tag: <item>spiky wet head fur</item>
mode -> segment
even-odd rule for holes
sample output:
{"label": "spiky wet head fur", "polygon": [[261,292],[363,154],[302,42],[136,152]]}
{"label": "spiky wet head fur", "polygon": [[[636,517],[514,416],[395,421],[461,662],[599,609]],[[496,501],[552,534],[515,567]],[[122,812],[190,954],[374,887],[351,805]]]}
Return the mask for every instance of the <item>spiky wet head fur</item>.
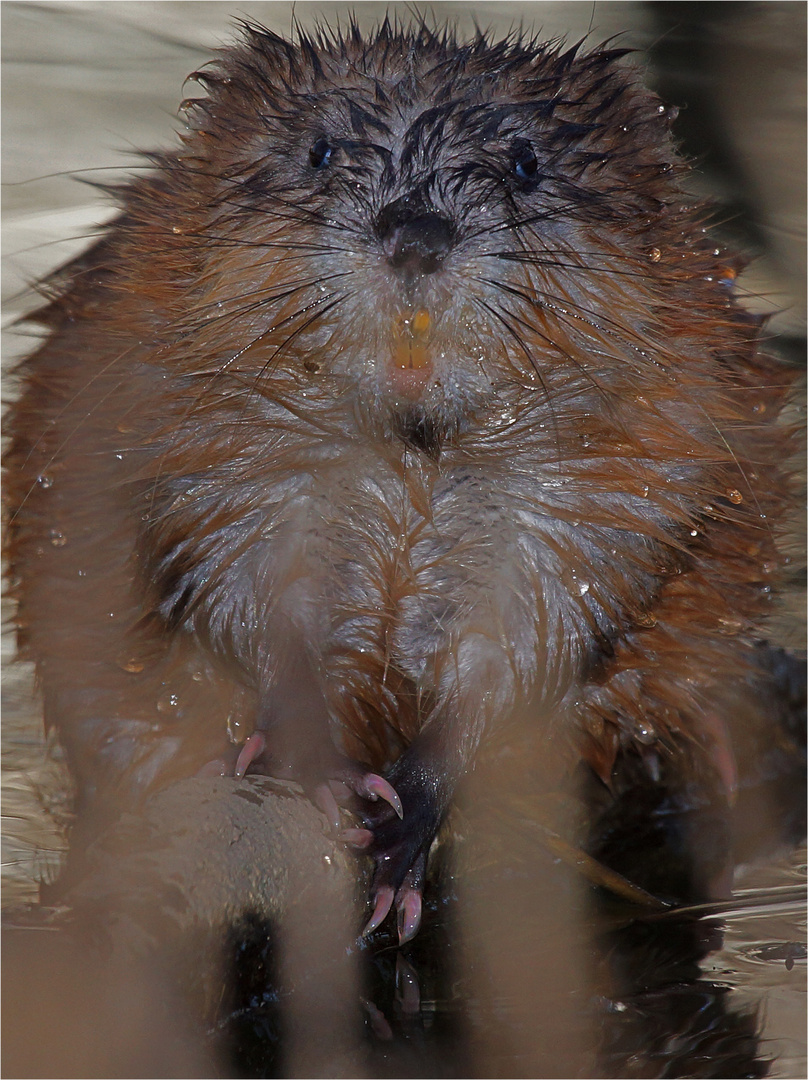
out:
{"label": "spiky wet head fur", "polygon": [[[705,272],[705,251],[694,248],[690,212],[682,209],[666,112],[618,62],[623,50],[591,52],[516,37],[495,43],[482,35],[466,46],[422,26],[402,31],[386,22],[368,39],[354,25],[343,35],[324,32],[292,44],[259,27],[246,26],[246,43],[197,76],[209,87],[209,97],[193,103],[185,152],[165,168],[187,174],[187,207],[167,206],[188,237],[198,236],[200,266],[186,316],[196,329],[192,365],[244,380],[245,395],[277,395],[285,383],[353,408],[362,426],[390,438],[403,434],[435,453],[478,412],[541,395],[549,426],[575,378],[594,384],[606,368],[640,364],[651,310],[678,284]],[[417,375],[400,373],[401,324],[421,309],[430,319],[424,364]],[[423,242],[416,237],[424,220],[434,228]],[[652,342],[657,349],[670,345],[667,331]],[[417,234],[409,249],[403,233]]]}

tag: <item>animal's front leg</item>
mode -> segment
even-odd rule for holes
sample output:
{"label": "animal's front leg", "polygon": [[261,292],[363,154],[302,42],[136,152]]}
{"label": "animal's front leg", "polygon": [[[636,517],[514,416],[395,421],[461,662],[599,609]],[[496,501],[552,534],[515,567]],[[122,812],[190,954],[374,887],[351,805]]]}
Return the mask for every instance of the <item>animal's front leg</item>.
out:
{"label": "animal's front leg", "polygon": [[319,666],[310,654],[302,635],[291,623],[284,621],[281,630],[276,627],[259,672],[258,710],[255,729],[241,748],[234,769],[235,776],[240,779],[249,771],[298,781],[312,800],[324,813],[335,831],[342,827],[337,801],[345,801],[351,792],[371,804],[383,799],[395,816],[403,813],[400,799],[389,781],[342,754],[335,745]]}
{"label": "animal's front leg", "polygon": [[403,814],[397,817],[389,806],[380,804],[359,811],[364,828],[343,831],[344,839],[369,853],[376,863],[371,892],[374,909],[365,934],[380,926],[395,903],[401,944],[416,934],[421,918],[422,893],[428,853],[450,805],[456,787],[465,772],[470,769],[481,738],[491,717],[511,707],[514,689],[514,673],[506,651],[490,639],[477,633],[467,635],[455,644],[439,678],[437,705],[418,735],[386,776],[400,797]]}

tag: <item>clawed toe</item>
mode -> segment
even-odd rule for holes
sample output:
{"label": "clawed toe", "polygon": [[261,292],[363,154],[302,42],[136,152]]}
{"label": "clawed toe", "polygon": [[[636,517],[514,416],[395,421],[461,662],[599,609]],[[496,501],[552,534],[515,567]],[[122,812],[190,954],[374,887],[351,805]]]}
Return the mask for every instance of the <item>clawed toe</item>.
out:
{"label": "clawed toe", "polygon": [[404,813],[401,801],[396,791],[390,783],[378,774],[372,773],[365,773],[355,784],[354,789],[358,795],[372,801],[383,800],[389,804],[396,813],[399,819],[403,819]]}
{"label": "clawed toe", "polygon": [[374,909],[370,919],[364,928],[361,936],[367,936],[380,926],[390,912],[394,898],[394,890],[388,886],[383,886],[377,891]]}
{"label": "clawed toe", "polygon": [[341,820],[339,808],[333,793],[329,785],[325,783],[318,786],[314,791],[312,795],[312,800],[317,808],[323,813],[328,820],[334,833],[339,835],[341,828]]}
{"label": "clawed toe", "polygon": [[422,896],[420,888],[410,886],[405,883],[396,893],[391,886],[382,886],[376,892],[374,908],[372,915],[362,932],[361,936],[366,937],[378,928],[385,920],[395,904],[399,945],[403,945],[415,936],[420,926],[422,913]]}
{"label": "clawed toe", "polygon": [[420,889],[410,887],[405,883],[396,895],[397,923],[398,936],[400,945],[404,944],[415,936],[420,926],[422,911],[422,897]]}
{"label": "clawed toe", "polygon": [[236,763],[234,775],[238,779],[242,779],[250,766],[266,749],[266,737],[261,731],[255,731],[246,741],[240,752]]}

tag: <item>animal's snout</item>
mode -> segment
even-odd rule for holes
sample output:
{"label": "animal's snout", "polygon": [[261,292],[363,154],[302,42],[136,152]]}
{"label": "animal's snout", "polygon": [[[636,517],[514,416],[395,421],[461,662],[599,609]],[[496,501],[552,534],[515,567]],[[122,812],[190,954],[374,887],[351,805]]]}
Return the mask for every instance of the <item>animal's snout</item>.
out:
{"label": "animal's snout", "polygon": [[377,217],[376,230],[391,267],[410,277],[434,273],[441,265],[453,247],[456,228],[449,219],[425,207],[421,201],[405,196],[384,207]]}

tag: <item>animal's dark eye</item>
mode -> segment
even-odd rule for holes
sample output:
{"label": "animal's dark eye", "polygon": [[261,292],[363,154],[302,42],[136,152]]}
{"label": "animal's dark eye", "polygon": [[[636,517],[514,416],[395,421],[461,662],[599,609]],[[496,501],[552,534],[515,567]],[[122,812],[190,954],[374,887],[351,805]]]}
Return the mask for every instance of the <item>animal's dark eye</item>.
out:
{"label": "animal's dark eye", "polygon": [[534,181],[538,176],[539,168],[537,158],[531,144],[525,140],[517,140],[513,145],[513,170],[517,177],[524,181]]}
{"label": "animal's dark eye", "polygon": [[313,144],[309,150],[309,163],[313,169],[322,169],[327,167],[334,153],[334,149],[325,138],[319,138]]}

